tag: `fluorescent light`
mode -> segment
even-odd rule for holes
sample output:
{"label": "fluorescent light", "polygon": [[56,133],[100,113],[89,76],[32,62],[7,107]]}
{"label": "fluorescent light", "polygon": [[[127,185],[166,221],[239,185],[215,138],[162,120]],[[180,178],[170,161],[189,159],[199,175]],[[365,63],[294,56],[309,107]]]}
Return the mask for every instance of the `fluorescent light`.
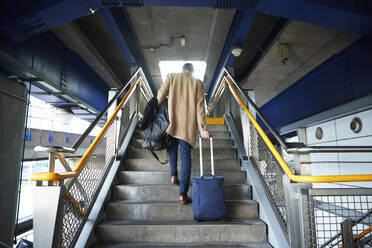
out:
{"label": "fluorescent light", "polygon": [[67,95],[61,95],[62,97],[71,102],[75,102],[76,100],[71,97]]}
{"label": "fluorescent light", "polygon": [[61,93],[61,91],[57,89],[48,83],[44,81],[37,81],[38,83],[52,91],[52,92],[57,93]]}
{"label": "fluorescent light", "polygon": [[207,65],[205,61],[160,61],[159,64],[161,75],[163,82],[165,81],[166,77],[169,73],[177,73],[182,72],[182,68],[185,63],[192,63],[194,67],[194,71],[193,76],[203,81]]}

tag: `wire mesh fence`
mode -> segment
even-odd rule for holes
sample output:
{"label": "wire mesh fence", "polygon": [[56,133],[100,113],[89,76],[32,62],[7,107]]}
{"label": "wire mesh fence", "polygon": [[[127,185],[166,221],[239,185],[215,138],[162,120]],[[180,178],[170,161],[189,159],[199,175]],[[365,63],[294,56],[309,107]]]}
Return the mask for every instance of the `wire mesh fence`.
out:
{"label": "wire mesh fence", "polygon": [[117,130],[116,119],[106,131],[103,138],[101,139],[91,155],[88,159],[84,167],[77,177],[70,182],[72,186],[67,186],[67,191],[64,197],[62,236],[62,247],[70,247],[87,217],[92,206],[96,198],[100,188],[103,182],[109,166],[111,165],[116,153],[116,140]]}
{"label": "wire mesh fence", "polygon": [[[302,244],[293,247],[324,247],[353,248],[372,247],[372,188],[358,188],[350,189],[345,188],[331,189],[313,189],[309,186],[300,185],[296,187],[307,194],[298,196],[299,192],[288,192],[288,181],[284,181],[284,172],[281,166],[262,137],[257,130],[250,119],[244,118],[241,106],[237,102],[233,93],[227,88],[219,98],[211,109],[210,116],[220,116],[224,114],[231,116],[238,130],[244,137],[244,144],[246,151],[257,170],[279,220],[285,232],[289,235],[294,233],[298,234],[294,240],[291,236],[288,241]],[[254,117],[255,113],[240,90],[236,93],[243,99],[241,103],[246,105]],[[295,205],[295,213],[293,213],[295,201],[301,202]],[[249,140],[246,145],[245,139]],[[299,223],[294,224],[294,221]]]}
{"label": "wire mesh fence", "polygon": [[[221,116],[221,113],[228,114],[232,117],[239,133],[242,137],[247,134],[250,144],[248,153],[256,166],[262,181],[265,187],[267,192],[271,199],[274,207],[283,227],[287,230],[286,207],[285,196],[283,184],[283,172],[280,165],[262,138],[258,133],[252,122],[246,118],[242,119],[242,115],[246,115],[232,93],[227,86],[211,113],[212,117],[217,111]],[[245,99],[245,97],[242,93],[238,91],[239,96],[243,99]],[[248,104],[248,100],[243,100],[244,104]]]}
{"label": "wire mesh fence", "polygon": [[270,198],[283,227],[287,230],[286,206],[285,195],[283,181],[283,177],[284,173],[278,162],[270,150],[267,145],[259,134],[251,121],[249,121],[250,135],[250,155],[258,171],[262,181]]}
{"label": "wire mesh fence", "polygon": [[66,193],[63,198],[62,233],[61,239],[62,247],[73,247],[96,199],[108,172],[116,156],[119,143],[119,136],[123,137],[130,123],[130,117],[136,111],[137,107],[133,108],[133,102],[138,102],[139,95],[137,93],[138,87],[126,102],[129,104],[125,104],[118,115],[117,115],[100,140],[91,155],[87,160],[83,168],[77,177],[66,183]]}
{"label": "wire mesh fence", "polygon": [[308,195],[303,207],[305,228],[304,233],[306,247],[312,248],[319,247],[359,248],[372,247],[372,189],[359,189],[310,189]]}

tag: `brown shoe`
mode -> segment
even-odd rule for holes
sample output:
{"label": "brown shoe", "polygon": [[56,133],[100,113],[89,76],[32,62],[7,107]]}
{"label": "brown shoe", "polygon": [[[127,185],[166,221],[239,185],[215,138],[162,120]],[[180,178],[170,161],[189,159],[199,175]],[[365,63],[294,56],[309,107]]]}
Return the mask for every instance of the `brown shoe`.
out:
{"label": "brown shoe", "polygon": [[171,181],[170,179],[171,184],[179,184],[179,180],[177,176],[171,176]]}
{"label": "brown shoe", "polygon": [[188,204],[192,202],[192,199],[190,198],[186,195],[180,195],[179,199],[179,203],[183,205]]}

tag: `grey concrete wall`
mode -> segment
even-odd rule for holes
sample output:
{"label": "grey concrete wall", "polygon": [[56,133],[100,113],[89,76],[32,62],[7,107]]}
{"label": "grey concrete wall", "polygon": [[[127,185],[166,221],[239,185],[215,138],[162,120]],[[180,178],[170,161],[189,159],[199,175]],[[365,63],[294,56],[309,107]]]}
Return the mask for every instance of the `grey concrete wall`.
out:
{"label": "grey concrete wall", "polygon": [[[24,159],[28,160],[31,159],[37,159],[48,158],[48,154],[44,153],[36,152],[34,151],[34,147],[38,145],[57,146],[71,147],[75,142],[82,134],[70,134],[70,142],[67,142],[66,139],[68,134],[68,130],[65,132],[61,132],[53,131],[53,142],[48,141],[52,131],[47,130],[33,129],[30,130],[31,136],[31,140],[26,142]],[[89,136],[83,142],[78,150],[74,155],[80,156],[83,155],[87,148],[90,146],[91,136]]]}
{"label": "grey concrete wall", "polygon": [[0,162],[0,226],[0,240],[11,246],[15,227],[14,225],[15,221],[17,205],[17,193],[19,184],[20,170],[24,140],[24,129],[25,123],[27,90],[24,85],[19,84],[2,77],[0,77]]}

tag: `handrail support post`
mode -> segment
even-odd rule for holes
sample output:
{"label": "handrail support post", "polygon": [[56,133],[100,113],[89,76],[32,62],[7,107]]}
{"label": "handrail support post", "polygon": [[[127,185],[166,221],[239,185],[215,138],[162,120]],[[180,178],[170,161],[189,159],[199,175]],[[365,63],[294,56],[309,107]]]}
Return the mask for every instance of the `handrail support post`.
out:
{"label": "handrail support post", "polygon": [[294,154],[294,160],[295,168],[294,166],[295,174],[298,175],[302,175],[311,176],[311,162],[310,153],[303,153],[301,154]]}
{"label": "handrail support post", "polygon": [[[49,155],[49,173],[54,173],[55,171],[55,167],[56,153],[54,152],[50,152]],[[54,182],[52,181],[48,181],[48,186],[53,186]]]}
{"label": "handrail support post", "polygon": [[342,240],[342,247],[345,248],[352,248],[353,246],[353,232],[352,228],[353,226],[352,221],[350,218],[346,218],[341,224]]}
{"label": "handrail support post", "polygon": [[61,163],[65,170],[69,172],[72,171],[72,170],[64,156],[63,153],[59,153],[61,152],[57,153],[56,152],[57,157]]}
{"label": "handrail support post", "polygon": [[50,152],[49,155],[49,172],[52,173],[55,171],[55,163],[56,153],[54,152]]}
{"label": "handrail support post", "polygon": [[304,230],[306,229],[304,219],[306,208],[306,203],[308,200],[308,195],[305,194],[312,186],[311,184],[303,183],[293,183],[284,173],[283,178],[283,185],[285,197],[286,207],[286,214],[288,234],[288,239],[291,247],[306,247],[306,242]]}

